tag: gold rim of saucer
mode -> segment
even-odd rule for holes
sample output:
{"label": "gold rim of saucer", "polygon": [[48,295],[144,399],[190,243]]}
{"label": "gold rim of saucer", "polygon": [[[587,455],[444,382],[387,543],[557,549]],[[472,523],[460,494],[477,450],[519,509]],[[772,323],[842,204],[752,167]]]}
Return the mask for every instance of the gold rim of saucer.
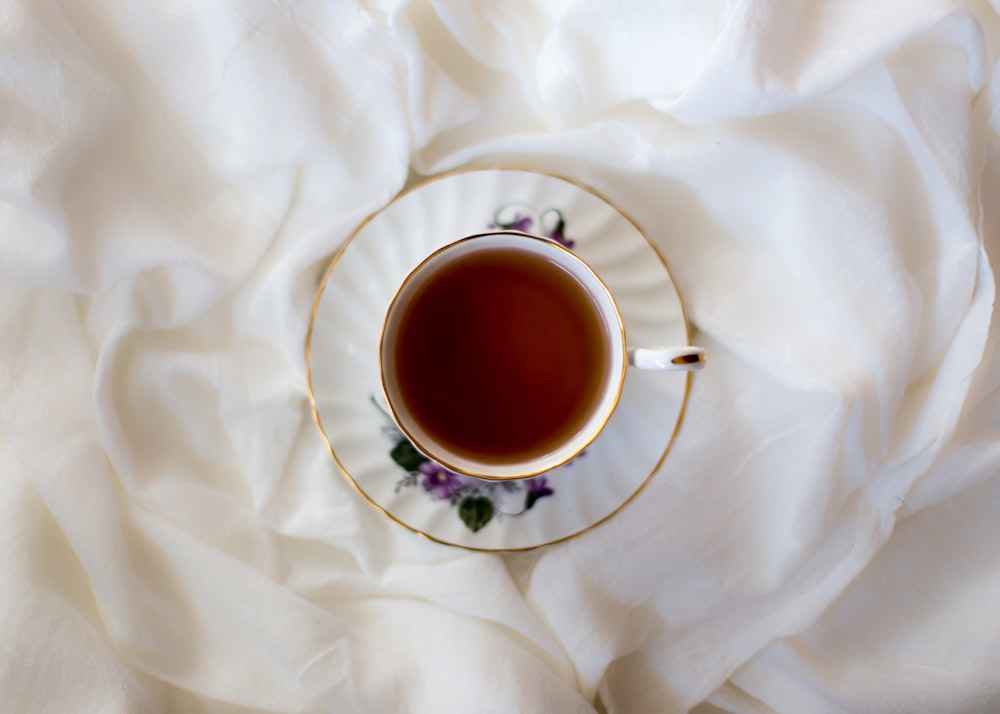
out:
{"label": "gold rim of saucer", "polygon": [[593,434],[576,450],[545,468],[512,475],[492,476],[477,473],[461,468],[437,455],[432,457],[435,462],[456,473],[488,481],[512,481],[532,478],[564,465],[590,446],[604,429],[619,404],[623,390],[628,365],[626,336],[624,322],[616,301],[609,288],[588,263],[563,246],[542,236],[511,230],[497,230],[478,233],[462,237],[434,251],[420,262],[406,277],[396,290],[390,302],[380,333],[378,356],[381,389],[394,421],[398,427],[417,449],[430,456],[430,452],[417,436],[411,432],[399,417],[396,407],[385,386],[383,353],[385,344],[384,337],[389,318],[401,294],[417,272],[438,255],[452,247],[468,241],[494,235],[514,235],[541,242],[567,255],[574,261],[579,263],[594,279],[607,296],[612,306],[619,329],[618,333],[622,364],[618,377],[613,401],[605,416],[596,427]]}
{"label": "gold rim of saucer", "polygon": [[634,219],[614,202],[592,187],[554,172],[515,166],[486,166],[482,167],[465,167],[433,175],[404,188],[382,207],[365,218],[349,235],[335,252],[321,279],[314,299],[305,341],[305,361],[307,389],[314,421],[327,448],[339,470],[361,497],[388,519],[407,530],[436,543],[478,552],[509,553],[530,551],[565,542],[590,532],[615,517],[640,494],[663,465],[675,441],[685,417],[693,372],[686,372],[684,391],[674,428],[661,454],[653,467],[634,491],[609,513],[579,530],[552,540],[528,546],[505,548],[487,548],[453,542],[427,533],[400,520],[374,499],[360,486],[341,461],[323,427],[312,384],[311,345],[317,312],[326,286],[337,264],[347,249],[370,222],[405,196],[438,181],[466,173],[500,171],[532,173],[560,180],[596,197],[622,216],[637,232],[656,255],[669,278],[679,303],[687,343],[691,345],[691,327],[683,297],[673,277],[666,259]]}

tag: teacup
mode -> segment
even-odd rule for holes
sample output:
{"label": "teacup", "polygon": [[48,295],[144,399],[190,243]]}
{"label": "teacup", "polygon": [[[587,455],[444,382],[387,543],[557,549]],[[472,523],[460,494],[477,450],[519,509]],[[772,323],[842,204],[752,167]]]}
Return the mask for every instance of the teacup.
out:
{"label": "teacup", "polygon": [[403,280],[387,311],[379,347],[382,390],[395,422],[419,451],[454,472],[491,480],[528,478],[566,463],[590,444],[604,428],[619,402],[627,368],[690,371],[704,366],[705,350],[694,346],[648,347],[627,346],[624,324],[611,292],[587,263],[552,239],[514,231],[495,231],[462,238],[432,253]]}

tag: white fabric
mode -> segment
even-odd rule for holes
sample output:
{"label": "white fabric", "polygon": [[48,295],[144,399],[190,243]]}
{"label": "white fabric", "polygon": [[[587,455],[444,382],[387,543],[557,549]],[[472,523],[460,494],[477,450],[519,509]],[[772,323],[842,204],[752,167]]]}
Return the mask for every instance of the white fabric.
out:
{"label": "white fabric", "polygon": [[[993,265],[1000,261],[1000,19],[987,3],[929,0],[818,2],[633,2],[266,1],[8,0],[0,5],[0,710],[6,712],[684,712],[992,712],[1000,710],[1000,376]],[[302,349],[317,277],[332,250],[362,218],[386,203],[410,177],[468,164],[525,166],[562,172],[601,189],[635,217],[668,256],[710,364],[696,376],[682,431],[662,470],[618,517],[580,538],[539,552],[505,555],[465,552],[426,542],[381,517],[339,478],[309,415]]]}

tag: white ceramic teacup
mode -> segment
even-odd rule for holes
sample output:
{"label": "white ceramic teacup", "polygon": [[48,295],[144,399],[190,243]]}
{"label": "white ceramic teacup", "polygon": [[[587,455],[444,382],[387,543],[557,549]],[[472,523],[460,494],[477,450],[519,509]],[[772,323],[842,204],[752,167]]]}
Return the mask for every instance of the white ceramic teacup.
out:
{"label": "white ceramic teacup", "polygon": [[[610,290],[583,260],[551,239],[513,231],[496,231],[462,238],[431,254],[406,277],[389,306],[383,327],[379,351],[382,389],[393,418],[415,447],[433,460],[455,472],[491,480],[527,478],[564,464],[590,444],[607,424],[620,399],[627,368],[684,371],[699,369],[706,363],[704,349],[691,346],[628,346],[624,324]],[[545,438],[524,447],[536,433]]]}

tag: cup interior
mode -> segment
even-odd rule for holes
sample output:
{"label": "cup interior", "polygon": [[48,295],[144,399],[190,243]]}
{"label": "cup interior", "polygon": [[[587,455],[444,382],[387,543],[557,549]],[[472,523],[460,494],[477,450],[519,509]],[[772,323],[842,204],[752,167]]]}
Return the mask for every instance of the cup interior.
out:
{"label": "cup interior", "polygon": [[[627,364],[624,327],[613,297],[601,280],[587,264],[562,246],[546,238],[510,231],[500,231],[469,236],[436,251],[416,267],[402,283],[389,307],[383,327],[379,351],[382,387],[386,401],[396,423],[417,449],[434,461],[455,472],[491,480],[526,478],[554,468],[568,461],[585,448],[603,429],[620,398]],[[575,283],[589,296],[603,326],[604,369],[598,395],[582,424],[543,453],[516,460],[460,452],[437,438],[422,424],[412,405],[408,404],[401,387],[396,344],[411,301],[450,264],[480,251],[496,249],[533,255],[551,262],[570,275]]]}

